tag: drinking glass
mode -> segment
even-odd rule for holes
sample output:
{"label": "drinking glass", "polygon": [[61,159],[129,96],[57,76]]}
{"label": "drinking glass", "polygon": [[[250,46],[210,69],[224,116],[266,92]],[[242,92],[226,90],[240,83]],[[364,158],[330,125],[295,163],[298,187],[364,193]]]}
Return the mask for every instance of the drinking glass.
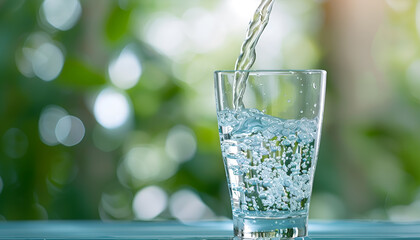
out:
{"label": "drinking glass", "polygon": [[[251,71],[215,71],[215,87],[217,111],[221,148],[231,200],[233,216],[234,232],[235,238],[248,239],[263,237],[279,239],[286,239],[303,237],[307,236],[307,220],[314,174],[319,146],[324,104],[326,77],[326,70],[253,70]],[[234,103],[235,79],[235,75],[248,75],[241,104]]]}

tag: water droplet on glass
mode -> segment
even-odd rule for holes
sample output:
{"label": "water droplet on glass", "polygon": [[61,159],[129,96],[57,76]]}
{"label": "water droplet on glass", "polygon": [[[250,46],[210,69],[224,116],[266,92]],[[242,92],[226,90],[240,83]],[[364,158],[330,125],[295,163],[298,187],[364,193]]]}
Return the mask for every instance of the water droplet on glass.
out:
{"label": "water droplet on glass", "polygon": [[313,88],[316,89],[317,88],[316,83],[313,83]]}

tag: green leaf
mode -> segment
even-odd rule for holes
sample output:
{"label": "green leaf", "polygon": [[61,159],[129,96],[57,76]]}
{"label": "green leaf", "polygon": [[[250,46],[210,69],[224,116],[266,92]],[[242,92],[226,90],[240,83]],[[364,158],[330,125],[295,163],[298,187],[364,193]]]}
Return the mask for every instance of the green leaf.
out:
{"label": "green leaf", "polygon": [[106,24],[106,28],[105,30],[107,38],[112,42],[116,42],[123,38],[126,33],[127,33],[128,29],[130,13],[130,11],[125,11],[118,7],[114,7],[114,8],[111,13]]}
{"label": "green leaf", "polygon": [[84,63],[75,59],[66,59],[66,60],[61,73],[57,79],[56,82],[60,84],[68,85],[77,87],[81,87],[101,85],[106,83],[104,76],[96,72],[89,67]]}

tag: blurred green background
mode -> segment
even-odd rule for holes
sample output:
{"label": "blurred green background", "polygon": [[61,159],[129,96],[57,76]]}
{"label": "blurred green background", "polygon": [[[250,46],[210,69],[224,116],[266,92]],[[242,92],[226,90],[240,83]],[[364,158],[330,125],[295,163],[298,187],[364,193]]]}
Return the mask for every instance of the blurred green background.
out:
{"label": "blurred green background", "polygon": [[[49,219],[98,219],[107,220],[130,219],[171,219],[188,220],[229,218],[231,210],[219,145],[213,87],[213,70],[233,69],[250,18],[258,4],[258,0],[143,0],[139,1],[21,0],[0,0],[0,220]],[[410,0],[317,0],[276,0],[270,22],[259,43],[255,69],[292,69],[321,68],[329,71],[323,133],[311,204],[310,218],[327,219],[348,218],[406,220],[420,219],[420,1]]]}

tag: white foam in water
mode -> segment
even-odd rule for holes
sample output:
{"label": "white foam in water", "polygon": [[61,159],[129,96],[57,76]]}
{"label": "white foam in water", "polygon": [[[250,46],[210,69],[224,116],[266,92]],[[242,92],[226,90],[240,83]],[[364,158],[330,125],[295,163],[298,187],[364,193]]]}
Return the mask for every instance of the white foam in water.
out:
{"label": "white foam in water", "polygon": [[234,215],[259,216],[292,216],[307,214],[314,169],[316,163],[317,119],[285,120],[267,115],[255,109],[243,109],[241,110],[224,110],[218,112],[220,134],[222,153],[225,161],[232,197],[232,206]]}

